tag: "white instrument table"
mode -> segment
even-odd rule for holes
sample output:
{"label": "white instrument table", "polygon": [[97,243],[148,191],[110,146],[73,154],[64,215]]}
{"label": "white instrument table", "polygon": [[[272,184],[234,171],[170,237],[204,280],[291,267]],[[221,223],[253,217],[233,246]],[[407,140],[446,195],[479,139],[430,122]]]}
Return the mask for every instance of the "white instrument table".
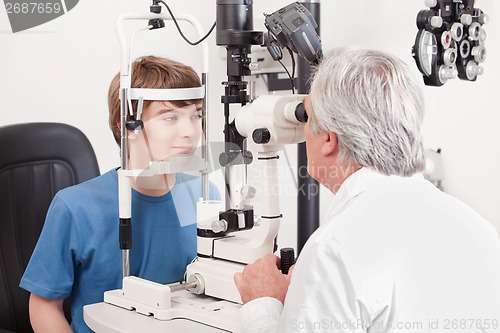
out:
{"label": "white instrument table", "polygon": [[150,317],[103,302],[84,306],[84,319],[87,325],[94,331],[98,333],[133,333],[144,332],[153,333],[186,332],[211,333],[230,332],[187,319],[177,319],[165,321],[155,319],[151,315]]}

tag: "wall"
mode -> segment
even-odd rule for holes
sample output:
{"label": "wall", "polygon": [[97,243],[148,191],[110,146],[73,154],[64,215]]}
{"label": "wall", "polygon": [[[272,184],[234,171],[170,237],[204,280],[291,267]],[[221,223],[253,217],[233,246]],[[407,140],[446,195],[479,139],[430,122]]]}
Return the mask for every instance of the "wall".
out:
{"label": "wall", "polygon": [[[0,97],[2,112],[0,125],[24,122],[45,121],[64,122],[78,127],[88,136],[96,151],[102,173],[119,164],[119,153],[107,125],[107,87],[112,77],[119,69],[119,48],[114,29],[115,20],[122,12],[143,12],[148,10],[150,2],[145,0],[98,1],[81,0],[75,8],[62,17],[24,32],[12,34],[5,11],[0,9]],[[445,172],[444,187],[447,192],[466,202],[500,229],[500,177],[494,176],[500,168],[500,133],[497,129],[500,122],[500,101],[496,95],[500,90],[500,67],[498,62],[500,50],[500,4],[494,0],[478,0],[475,4],[490,16],[490,23],[486,25],[488,58],[484,64],[485,74],[474,83],[455,80],[440,88],[424,87],[427,110],[424,128],[425,146],[429,148],[441,148]],[[399,56],[414,68],[415,76],[419,74],[410,53],[416,34],[415,18],[418,12],[425,7],[422,0],[357,0],[349,1],[329,0],[322,2],[321,32],[324,49],[351,44],[382,49]],[[199,47],[194,49],[182,42],[171,25],[169,30],[139,34],[134,45],[134,55],[153,53],[183,61],[200,70],[201,64]],[[220,59],[214,34],[208,38],[210,46],[210,133],[212,140],[222,140],[222,110],[219,99],[224,90],[220,84],[225,78],[225,62]],[[281,181],[288,186],[282,197],[285,217],[280,235],[281,245],[295,246],[295,216],[296,208],[293,181],[285,158],[281,158]],[[168,1],[175,13],[188,13],[199,19],[206,31],[215,19],[215,0],[187,1]],[[260,19],[261,12],[271,12],[291,1],[277,0],[271,2],[255,0],[254,17]],[[322,189],[321,212],[325,210],[331,195]],[[287,151],[293,167],[295,165],[295,147],[288,147]],[[187,35],[195,39],[192,29],[183,24]]]}

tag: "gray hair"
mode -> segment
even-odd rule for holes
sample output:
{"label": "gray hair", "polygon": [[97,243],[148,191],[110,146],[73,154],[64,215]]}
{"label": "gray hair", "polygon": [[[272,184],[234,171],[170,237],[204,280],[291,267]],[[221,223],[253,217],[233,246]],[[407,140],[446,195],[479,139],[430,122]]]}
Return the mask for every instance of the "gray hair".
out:
{"label": "gray hair", "polygon": [[423,94],[413,75],[403,61],[384,52],[350,47],[334,49],[326,54],[313,75],[310,94],[313,111],[310,124],[312,134],[323,132],[331,132],[336,133],[340,150],[340,162],[350,164],[355,163],[361,166],[369,167],[387,175],[409,176],[424,170],[424,159],[421,132],[424,110]]}

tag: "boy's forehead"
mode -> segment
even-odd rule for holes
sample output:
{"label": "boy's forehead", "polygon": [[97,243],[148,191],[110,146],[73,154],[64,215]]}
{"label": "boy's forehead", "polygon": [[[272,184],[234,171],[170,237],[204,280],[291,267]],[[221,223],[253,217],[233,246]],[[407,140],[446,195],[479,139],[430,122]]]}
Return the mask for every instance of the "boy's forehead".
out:
{"label": "boy's forehead", "polygon": [[158,107],[162,107],[172,109],[182,109],[186,108],[190,109],[193,107],[199,107],[203,104],[201,103],[196,103],[196,101],[192,101],[189,100],[185,101],[154,101],[150,104],[155,106]]}
{"label": "boy's forehead", "polygon": [[152,101],[149,105],[145,106],[143,110],[143,118],[149,118],[158,116],[167,112],[178,112],[187,113],[198,112],[202,107],[202,103],[193,104],[196,101],[185,101],[187,102],[191,102],[191,104],[184,105],[174,104],[174,102],[180,102],[178,101]]}

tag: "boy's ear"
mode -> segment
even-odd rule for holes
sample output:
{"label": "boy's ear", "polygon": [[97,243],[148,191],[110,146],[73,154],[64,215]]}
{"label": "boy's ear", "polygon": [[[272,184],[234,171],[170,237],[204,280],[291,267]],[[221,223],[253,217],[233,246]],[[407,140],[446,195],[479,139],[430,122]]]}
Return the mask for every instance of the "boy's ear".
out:
{"label": "boy's ear", "polygon": [[[133,140],[137,138],[137,136],[133,130],[127,130],[128,132],[128,136],[127,134],[128,139]],[[121,124],[122,123],[118,122],[117,121],[116,126],[119,129],[117,130],[121,130]]]}
{"label": "boy's ear", "polygon": [[[133,133],[135,132],[131,130],[126,130],[128,131],[127,136],[129,140],[135,140],[137,138],[137,134]],[[121,130],[121,123],[119,122],[117,122],[115,126],[116,126],[116,129],[117,127],[120,132]]]}
{"label": "boy's ear", "polygon": [[128,134],[127,136],[129,140],[134,140],[138,137],[137,136],[134,131],[130,130],[128,130]]}
{"label": "boy's ear", "polygon": [[323,140],[322,143],[321,152],[324,156],[328,156],[333,154],[336,152],[338,145],[337,135],[334,133],[330,132],[326,132],[320,134]]}

